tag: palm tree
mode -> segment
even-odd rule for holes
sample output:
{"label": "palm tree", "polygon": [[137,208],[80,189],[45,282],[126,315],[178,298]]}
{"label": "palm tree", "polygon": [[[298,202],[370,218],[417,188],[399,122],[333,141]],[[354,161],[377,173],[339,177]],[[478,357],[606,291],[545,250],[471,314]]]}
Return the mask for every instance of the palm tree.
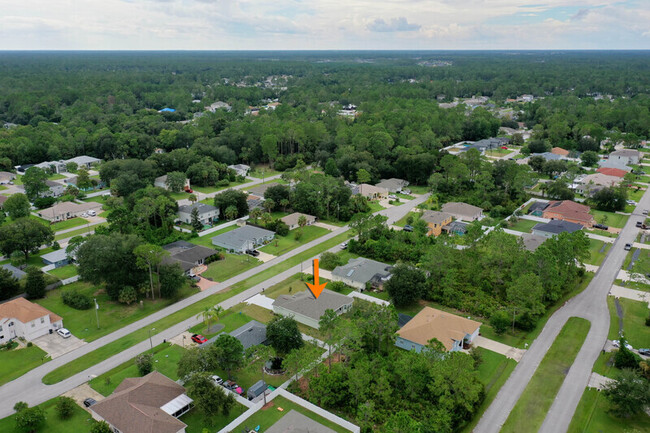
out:
{"label": "palm tree", "polygon": [[270,199],[268,199],[264,201],[263,206],[267,212],[271,212],[275,206],[275,204],[274,200]]}
{"label": "palm tree", "polygon": [[288,199],[285,198],[280,200],[280,204],[283,208],[283,209],[285,213],[288,206],[289,206],[290,202]]}
{"label": "palm tree", "polygon": [[257,223],[257,220],[261,217],[263,213],[261,208],[257,207],[255,208],[253,208],[250,213],[250,217],[254,220],[255,223]]}
{"label": "palm tree", "polygon": [[300,228],[304,227],[307,223],[307,220],[305,215],[300,215],[297,222]]}
{"label": "palm tree", "polygon": [[265,226],[269,224],[272,220],[272,217],[270,213],[266,212],[261,217],[262,222]]}
{"label": "palm tree", "polygon": [[231,220],[236,218],[238,214],[238,210],[237,210],[236,206],[232,205],[227,207],[224,213],[227,219]]}
{"label": "palm tree", "polygon": [[210,326],[213,319],[218,320],[220,315],[222,314],[224,310],[221,306],[215,306],[217,307],[211,306],[213,307],[207,307],[200,313],[196,317],[202,319],[206,325],[206,333],[210,333]]}

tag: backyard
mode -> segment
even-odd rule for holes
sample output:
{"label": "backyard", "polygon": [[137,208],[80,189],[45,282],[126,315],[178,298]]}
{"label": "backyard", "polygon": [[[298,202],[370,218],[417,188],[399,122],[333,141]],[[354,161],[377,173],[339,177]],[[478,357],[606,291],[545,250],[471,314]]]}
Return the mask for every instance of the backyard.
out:
{"label": "backyard", "polygon": [[623,228],[630,216],[609,212],[592,209],[589,214],[593,215],[596,222],[612,227],[619,228]]}
{"label": "backyard", "polygon": [[545,356],[510,414],[501,431],[505,433],[514,432],[537,432],[541,426],[569,369],[572,364],[586,337],[590,327],[590,323],[584,319],[573,317],[568,320]]}
{"label": "backyard", "polygon": [[540,222],[531,220],[520,218],[519,217],[518,221],[508,227],[509,229],[526,233],[530,233],[534,226],[538,224]]}
{"label": "backyard", "polygon": [[46,272],[53,275],[62,280],[72,277],[78,274],[76,265],[69,264],[71,265],[66,265]]}
{"label": "backyard", "polygon": [[[258,249],[261,251],[276,256],[281,255],[296,248],[322,236],[330,232],[324,228],[312,225],[292,230],[285,236],[280,236],[276,235],[275,239],[265,246]],[[295,236],[297,232],[302,232],[302,235],[299,240],[296,240]]]}

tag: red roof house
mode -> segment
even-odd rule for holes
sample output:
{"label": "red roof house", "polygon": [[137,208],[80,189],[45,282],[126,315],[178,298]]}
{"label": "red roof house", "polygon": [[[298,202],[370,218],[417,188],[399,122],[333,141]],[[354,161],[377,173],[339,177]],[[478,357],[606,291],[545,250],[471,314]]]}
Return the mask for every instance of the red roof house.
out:
{"label": "red roof house", "polygon": [[590,227],[595,223],[593,216],[589,213],[590,209],[588,206],[568,200],[562,201],[550,201],[548,207],[545,208],[543,212],[543,217],[551,219],[563,220],[583,225],[584,226]]}
{"label": "red roof house", "polygon": [[599,173],[606,174],[604,175],[614,176],[622,178],[628,173],[624,170],[615,168],[605,167],[601,167],[596,171]]}

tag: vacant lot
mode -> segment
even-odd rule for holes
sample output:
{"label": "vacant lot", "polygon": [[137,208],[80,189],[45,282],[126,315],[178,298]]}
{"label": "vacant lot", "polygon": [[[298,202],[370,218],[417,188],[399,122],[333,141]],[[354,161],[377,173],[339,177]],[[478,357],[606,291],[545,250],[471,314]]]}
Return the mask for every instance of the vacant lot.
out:
{"label": "vacant lot", "polygon": [[223,253],[224,259],[214,262],[209,264],[207,270],[201,274],[204,277],[217,282],[222,282],[256,266],[262,263],[261,261],[249,255],[240,255],[225,253]]}
{"label": "vacant lot", "polygon": [[25,373],[34,368],[49,360],[45,358],[46,352],[35,346],[19,349],[6,350],[0,351],[0,386],[21,376]]}
{"label": "vacant lot", "polygon": [[[623,298],[619,298],[618,301],[621,307],[623,315],[623,333],[629,344],[636,348],[644,348],[650,346],[650,327],[645,326],[645,320],[649,315],[648,303]],[[618,329],[618,325],[619,321],[615,305],[615,299],[611,296],[607,298],[611,316],[609,338],[613,340],[619,338]]]}
{"label": "vacant lot", "polygon": [[611,245],[599,240],[589,238],[589,248],[590,258],[586,262],[589,264],[596,266],[600,266],[604,259],[611,246]]}
{"label": "vacant lot", "polygon": [[501,431],[503,433],[516,432],[520,433],[537,432],[541,426],[546,415],[566,375],[585,339],[590,327],[590,323],[584,319],[572,317],[567,322],[545,356],[508,418]]}
{"label": "vacant lot", "polygon": [[540,222],[536,221],[520,218],[517,222],[507,228],[518,231],[526,233],[530,233],[533,227],[539,223]]}
{"label": "vacant lot", "polygon": [[650,417],[643,414],[633,417],[624,419],[613,416],[609,411],[609,405],[602,393],[595,389],[587,388],[584,392],[568,430],[568,433],[625,433],[646,432],[650,431]]}
{"label": "vacant lot", "polygon": [[[259,250],[275,256],[278,256],[320,237],[330,232],[328,230],[322,227],[312,226],[306,226],[306,227],[295,229],[289,232],[287,236],[276,236],[275,239],[265,246],[259,249]],[[300,232],[302,233],[298,241],[296,239],[296,233]]]}
{"label": "vacant lot", "polygon": [[629,215],[623,215],[611,212],[607,212],[593,209],[589,213],[593,215],[596,222],[617,228],[623,228],[629,218]]}

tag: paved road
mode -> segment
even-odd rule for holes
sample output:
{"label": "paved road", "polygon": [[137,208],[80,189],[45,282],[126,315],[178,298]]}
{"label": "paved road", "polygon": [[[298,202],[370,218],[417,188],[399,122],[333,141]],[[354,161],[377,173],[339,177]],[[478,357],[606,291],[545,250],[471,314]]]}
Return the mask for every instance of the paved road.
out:
{"label": "paved road", "polygon": [[626,243],[632,243],[638,234],[635,224],[638,218],[643,218],[642,211],[650,208],[650,194],[646,192],[629,220],[610,249],[603,263],[587,288],[550,317],[541,333],[528,350],[481,419],[474,430],[475,433],[495,433],[499,431],[527,385],[541,361],[569,317],[583,317],[591,322],[591,328],[583,345],[567,375],[539,432],[556,433],[566,432],[591,374],[593,365],[605,344],[608,335],[610,318],[606,300],[607,295],[623,263],[627,253],[623,248]]}
{"label": "paved road", "polygon": [[[246,190],[257,185],[281,178],[282,174],[267,177],[263,178],[265,179],[250,177],[245,178],[251,181],[249,182],[234,186],[210,193],[202,193],[196,190],[194,193],[197,197],[198,201],[201,201],[207,198],[212,198],[228,189],[242,190]],[[179,206],[184,205],[190,205],[191,203],[187,198],[183,199],[177,200]]]}
{"label": "paved road", "polygon": [[[82,372],[54,385],[44,385],[41,378],[49,372],[100,347],[142,328],[146,328],[156,321],[184,308],[290,258],[333,237],[345,232],[350,229],[345,226],[278,257],[192,296],[163,309],[144,318],[46,363],[32,370],[19,378],[0,387],[0,401],[4,401],[0,408],[0,418],[11,415],[14,404],[19,401],[25,401],[31,406],[44,402],[80,385],[88,380],[117,366],[150,348],[150,343],[147,339]],[[261,292],[263,288],[267,288],[299,272],[301,268],[300,264],[220,303],[224,309],[228,309]],[[164,339],[168,340],[200,322],[195,316],[165,330],[161,330],[151,338],[154,345],[160,344]],[[390,225],[404,216],[414,207],[428,199],[428,194],[410,201],[402,205],[383,210],[377,213],[387,216]],[[302,263],[303,269],[309,268],[311,258]],[[333,251],[339,250],[338,245]]]}

